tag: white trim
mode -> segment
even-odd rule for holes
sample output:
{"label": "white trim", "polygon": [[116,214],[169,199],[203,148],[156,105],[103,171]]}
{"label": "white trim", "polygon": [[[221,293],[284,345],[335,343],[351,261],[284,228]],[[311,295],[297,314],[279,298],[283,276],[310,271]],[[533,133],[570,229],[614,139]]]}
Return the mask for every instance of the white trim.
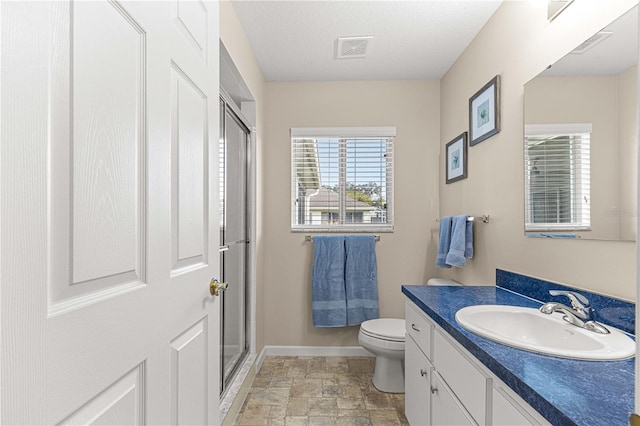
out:
{"label": "white trim", "polygon": [[243,404],[251,388],[257,372],[255,365],[256,355],[250,355],[245,360],[242,366],[236,375],[231,384],[224,393],[220,401],[220,411],[222,424],[227,424],[230,422],[225,422],[227,418],[235,420],[237,418]]}
{"label": "white trim", "polygon": [[557,123],[555,124],[529,124],[525,125],[525,136],[536,136],[563,133],[577,134],[582,133],[592,133],[592,123]]}
{"label": "white trim", "polygon": [[261,366],[265,356],[333,356],[356,357],[372,357],[373,355],[365,349],[360,346],[346,346],[342,347],[328,346],[265,346],[258,357],[258,361]]}
{"label": "white trim", "polygon": [[291,128],[291,138],[302,138],[306,137],[311,138],[325,137],[329,138],[368,137],[396,137],[396,126],[390,126],[388,127],[323,127],[301,128]]}
{"label": "white trim", "polygon": [[248,201],[247,205],[249,217],[249,236],[248,259],[248,283],[249,312],[247,318],[249,329],[249,350],[250,354],[255,354],[257,346],[257,322],[256,318],[257,306],[257,221],[258,214],[257,201],[257,129],[253,126],[250,133],[249,151],[248,180],[247,186],[248,194]]}
{"label": "white trim", "polygon": [[264,360],[267,355],[266,353],[268,348],[264,347],[263,348],[257,356],[255,362],[255,369],[256,375],[258,371],[259,372],[263,364]]}

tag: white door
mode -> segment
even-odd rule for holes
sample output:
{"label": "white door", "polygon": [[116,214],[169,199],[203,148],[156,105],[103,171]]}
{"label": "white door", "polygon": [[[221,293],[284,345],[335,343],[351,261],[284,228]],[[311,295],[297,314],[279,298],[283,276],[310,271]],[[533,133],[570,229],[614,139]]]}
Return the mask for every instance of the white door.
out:
{"label": "white door", "polygon": [[4,2],[0,3],[1,70],[0,219],[1,387],[0,424],[219,424],[219,300],[209,294],[209,280],[219,273],[217,172],[218,94],[218,4],[214,2]]}

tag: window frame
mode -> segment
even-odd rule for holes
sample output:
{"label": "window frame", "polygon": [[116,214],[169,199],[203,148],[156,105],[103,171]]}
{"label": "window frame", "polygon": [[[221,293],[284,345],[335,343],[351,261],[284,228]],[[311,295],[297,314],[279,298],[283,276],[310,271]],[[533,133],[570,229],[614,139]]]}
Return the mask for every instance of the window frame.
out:
{"label": "window frame", "polygon": [[[290,162],[291,182],[290,205],[290,228],[292,232],[306,232],[310,233],[317,232],[327,233],[362,232],[394,232],[394,214],[393,216],[394,194],[393,176],[394,172],[394,146],[396,134],[396,127],[315,127],[311,128],[290,128],[291,155]],[[371,223],[350,223],[326,224],[297,224],[299,213],[296,205],[299,195],[296,155],[297,148],[295,141],[302,139],[322,139],[345,139],[372,138],[387,139],[386,146],[386,175],[385,179],[386,189],[386,207],[385,211],[386,223],[375,222]],[[347,193],[345,172],[347,167],[341,161],[339,167],[340,181],[339,189],[340,208],[346,218],[346,211],[343,204]]]}

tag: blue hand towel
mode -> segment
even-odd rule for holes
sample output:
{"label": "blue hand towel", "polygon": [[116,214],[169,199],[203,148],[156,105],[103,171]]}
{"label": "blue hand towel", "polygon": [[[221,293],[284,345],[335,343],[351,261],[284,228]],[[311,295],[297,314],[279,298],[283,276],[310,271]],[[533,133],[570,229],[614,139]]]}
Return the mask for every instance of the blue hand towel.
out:
{"label": "blue hand towel", "polygon": [[347,325],[346,293],[345,288],[345,236],[314,236],[314,261],[312,275],[312,309],[313,325],[317,327],[341,327]]}
{"label": "blue hand towel", "polygon": [[471,238],[470,253],[467,244],[467,232],[468,216],[466,215],[453,216],[452,223],[451,240],[448,254],[446,256],[446,263],[453,266],[460,267],[464,267],[466,264],[465,254],[473,255],[472,248],[472,236]]}
{"label": "blue hand towel", "polygon": [[466,219],[465,238],[465,246],[464,257],[468,259],[473,258],[474,251],[473,250],[473,222]]}
{"label": "blue hand towel", "polygon": [[375,237],[371,235],[351,235],[346,237],[346,259],[345,274],[347,317],[347,325],[357,325],[367,320],[379,318],[378,288],[377,275],[377,265],[375,249]]}
{"label": "blue hand towel", "polygon": [[439,241],[438,246],[438,252],[436,262],[436,267],[443,268],[451,268],[451,266],[446,263],[446,258],[449,251],[450,246],[452,219],[449,215],[440,219]]}

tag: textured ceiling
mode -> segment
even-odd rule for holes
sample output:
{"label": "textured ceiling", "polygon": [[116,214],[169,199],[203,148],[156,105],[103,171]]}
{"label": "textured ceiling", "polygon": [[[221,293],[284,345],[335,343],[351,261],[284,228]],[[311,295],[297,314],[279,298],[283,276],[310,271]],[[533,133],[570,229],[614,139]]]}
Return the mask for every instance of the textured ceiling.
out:
{"label": "textured ceiling", "polygon": [[[471,0],[373,1],[363,0],[341,1],[329,0],[323,1],[303,0],[291,1],[269,0],[265,1],[245,0],[231,0],[235,10],[252,46],[265,79],[269,81],[387,80],[406,79],[440,79],[464,50],[499,6],[502,0]],[[374,36],[373,43],[367,58],[335,59],[337,38],[345,36]]]}

